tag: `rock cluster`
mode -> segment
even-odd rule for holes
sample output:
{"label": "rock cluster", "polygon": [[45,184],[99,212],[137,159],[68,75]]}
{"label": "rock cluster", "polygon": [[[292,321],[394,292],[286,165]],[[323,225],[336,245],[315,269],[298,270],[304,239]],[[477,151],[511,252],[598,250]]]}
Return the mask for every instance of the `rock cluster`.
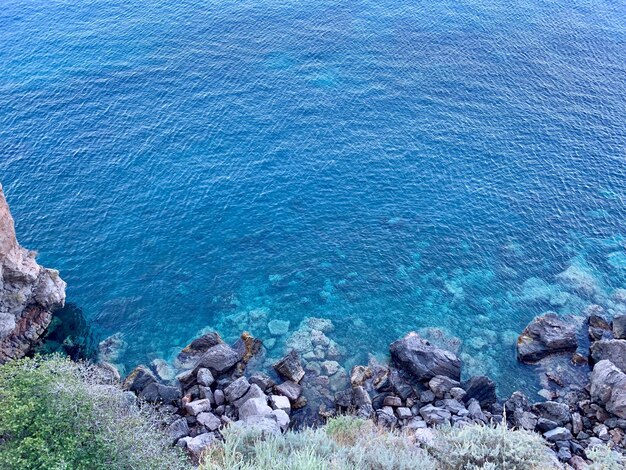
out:
{"label": "rock cluster", "polygon": [[[432,438],[432,428],[440,425],[463,426],[474,423],[506,423],[511,427],[541,433],[565,468],[585,468],[586,451],[591,445],[606,444],[623,453],[626,446],[626,366],[623,359],[626,342],[626,318],[616,317],[610,323],[593,309],[586,324],[590,347],[587,355],[581,348],[576,323],[548,314],[538,317],[524,331],[518,345],[518,358],[532,361],[550,383],[542,392],[547,401],[533,403],[519,391],[504,401],[498,401],[495,383],[483,374],[461,381],[461,362],[456,354],[414,332],[391,344],[388,365],[372,359],[367,365],[355,365],[349,374],[332,358],[338,348],[323,332],[331,331],[332,323],[319,319],[307,319],[288,341],[289,350],[282,358],[266,362],[267,372],[247,372],[249,360],[264,352],[261,342],[245,333],[234,345],[228,345],[215,333],[208,333],[190,343],[173,363],[181,372],[170,381],[171,367],[162,361],[153,362],[152,369],[140,365],[125,380],[124,387],[147,401],[157,403],[173,412],[175,417],[167,429],[174,444],[185,448],[196,461],[204,448],[221,438],[221,431],[225,425],[253,427],[268,433],[280,433],[298,424],[298,416],[316,413],[323,417],[347,413],[373,420],[385,428],[399,428],[425,442]],[[575,382],[549,368],[556,357],[570,362],[584,380]],[[304,395],[312,389],[332,392],[334,409],[329,410],[320,402],[308,402]],[[333,385],[328,378],[338,374],[345,377],[346,386]]]}
{"label": "rock cluster", "polygon": [[1,185],[0,187],[0,363],[24,356],[41,336],[51,321],[52,310],[63,306],[65,302],[65,290],[66,284],[60,277],[58,271],[44,268],[35,261],[36,253],[22,248],[17,241],[13,221]]}
{"label": "rock cluster", "polygon": [[195,340],[177,356],[175,363],[185,367],[169,384],[146,366],[139,366],[130,373],[122,386],[146,401],[157,404],[171,412],[175,418],[166,429],[174,444],[186,449],[192,458],[197,461],[202,451],[221,437],[220,430],[226,425],[253,427],[267,433],[280,433],[286,431],[291,422],[290,415],[292,410],[304,406],[301,383],[304,373],[298,353],[293,350],[274,365],[275,371],[285,380],[278,383],[269,376],[259,372],[246,376],[247,362],[261,350],[261,343],[246,333],[233,345],[226,344],[217,333],[208,333]]}
{"label": "rock cluster", "polygon": [[341,413],[351,413],[364,418],[373,417],[378,424],[388,428],[402,428],[408,430],[415,430],[437,425],[465,425],[476,422],[486,423],[492,419],[502,419],[502,410],[496,406],[495,384],[485,376],[477,376],[461,383],[461,364],[456,355],[433,344],[416,333],[412,332],[390,345],[391,361],[387,366],[371,360],[367,366],[355,366],[350,373],[351,388],[337,393],[335,397],[336,408]]}
{"label": "rock cluster", "polygon": [[[534,361],[539,359],[548,382],[542,394],[547,397],[548,401],[531,405],[523,394],[517,393],[504,404],[509,422],[514,426],[542,433],[545,439],[552,444],[559,459],[576,468],[580,468],[580,458],[586,458],[585,449],[592,445],[607,444],[623,454],[626,444],[626,360],[626,340],[622,339],[624,332],[622,326],[626,321],[626,316],[616,316],[611,323],[602,316],[603,310],[601,306],[593,305],[586,309],[587,317],[584,332],[579,331],[576,321],[550,313],[535,318],[518,339],[518,358],[523,361]],[[590,342],[589,349],[585,350],[580,343],[587,336]],[[576,380],[570,372],[578,368],[578,376],[583,380]],[[590,375],[587,363],[593,367]]]}

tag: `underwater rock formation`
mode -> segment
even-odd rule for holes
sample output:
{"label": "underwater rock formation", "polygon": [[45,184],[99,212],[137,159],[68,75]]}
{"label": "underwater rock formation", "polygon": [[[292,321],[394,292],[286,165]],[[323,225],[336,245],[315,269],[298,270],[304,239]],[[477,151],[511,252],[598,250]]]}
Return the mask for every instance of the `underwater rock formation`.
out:
{"label": "underwater rock formation", "polygon": [[519,337],[517,344],[517,355],[519,360],[525,362],[534,362],[552,354],[575,351],[577,347],[577,341],[576,334],[577,326],[575,322],[568,318],[560,317],[551,311],[545,314],[535,318],[526,328]]}
{"label": "underwater rock formation", "polygon": [[41,336],[51,321],[51,311],[64,306],[65,300],[65,290],[66,284],[60,277],[58,271],[40,266],[35,259],[37,253],[22,248],[16,238],[14,222],[0,184],[0,363],[24,356]]}

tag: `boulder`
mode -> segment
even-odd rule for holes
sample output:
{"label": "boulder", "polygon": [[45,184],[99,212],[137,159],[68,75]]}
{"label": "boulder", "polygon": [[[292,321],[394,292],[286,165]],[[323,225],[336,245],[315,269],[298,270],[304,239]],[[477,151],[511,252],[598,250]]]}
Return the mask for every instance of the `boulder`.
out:
{"label": "boulder", "polygon": [[533,411],[539,416],[545,419],[555,422],[559,426],[564,426],[571,421],[571,414],[569,408],[566,404],[552,401],[538,403],[533,405]]}
{"label": "boulder", "polygon": [[127,376],[122,385],[123,389],[139,394],[141,392],[149,385],[157,382],[157,380],[153,373],[145,366],[139,365]]}
{"label": "boulder", "polygon": [[192,438],[190,437],[185,438],[186,443],[186,447],[188,451],[191,455],[192,459],[197,462],[200,458],[203,451],[209,446],[213,444],[217,441],[213,433],[204,433]]}
{"label": "boulder", "polygon": [[276,336],[282,336],[288,333],[290,325],[290,321],[280,320],[275,320],[268,321],[268,328],[271,335]]}
{"label": "boulder", "polygon": [[438,375],[445,376],[457,381],[460,380],[461,363],[457,356],[451,352],[440,348],[434,345],[421,337],[416,332],[411,332],[403,338],[392,343],[390,347],[391,356],[393,362],[411,374],[418,380],[424,382],[429,380]]}
{"label": "boulder", "polygon": [[140,397],[149,402],[167,405],[177,405],[182,396],[180,388],[175,386],[169,386],[159,383],[151,383],[142,390],[139,394]]}
{"label": "boulder", "polygon": [[209,431],[213,431],[218,430],[221,424],[221,420],[216,416],[212,413],[208,412],[202,412],[197,415],[197,422],[202,425],[206,427]]}
{"label": "boulder", "polygon": [[469,417],[475,421],[480,422],[487,423],[487,419],[486,416],[482,410],[479,403],[477,399],[471,399],[467,404],[467,408],[469,412]]}
{"label": "boulder", "polygon": [[167,435],[171,438],[171,442],[173,443],[189,434],[189,427],[186,418],[179,418],[171,423],[166,430]]}
{"label": "boulder", "polygon": [[291,411],[291,407],[289,399],[287,397],[279,395],[270,395],[270,403],[274,409],[280,409],[288,413]]}
{"label": "boulder", "polygon": [[522,411],[521,409],[516,409],[513,415],[513,422],[517,428],[524,429],[530,431],[534,431],[537,425],[538,420],[536,415],[530,412],[526,411]]}
{"label": "boulder", "polygon": [[412,413],[409,407],[398,407],[395,411],[398,418],[399,419],[403,420],[404,419],[408,419],[412,418]]}
{"label": "boulder", "polygon": [[240,377],[234,381],[224,389],[224,394],[227,401],[231,403],[235,402],[238,399],[248,392],[250,385],[248,381],[245,377]]}
{"label": "boulder", "polygon": [[621,418],[626,418],[626,374],[619,369],[608,360],[601,360],[595,365],[591,374],[591,386],[590,391],[592,400],[606,408],[606,410]]}
{"label": "boulder", "polygon": [[626,340],[620,339],[604,339],[591,344],[590,350],[593,361],[598,362],[605,360],[609,360],[619,369],[626,374]]}
{"label": "boulder", "polygon": [[384,406],[398,407],[402,406],[402,400],[398,397],[389,395],[384,398],[383,405]]}
{"label": "boulder", "polygon": [[198,384],[206,387],[210,387],[213,383],[215,379],[214,378],[209,369],[205,368],[199,368],[196,375],[197,381]]}
{"label": "boulder", "polygon": [[562,427],[558,427],[544,433],[544,437],[551,442],[562,441],[566,441],[572,439],[573,437],[571,433],[567,428]]}
{"label": "boulder", "polygon": [[443,407],[453,413],[459,415],[464,415],[468,413],[465,407],[462,403],[455,399],[443,399]]}
{"label": "boulder", "polygon": [[297,383],[305,376],[305,372],[301,365],[299,355],[296,350],[291,350],[289,353],[276,363],[273,366],[278,374],[285,379]]}
{"label": "boulder", "polygon": [[276,409],[271,412],[271,416],[273,417],[280,428],[283,432],[287,430],[289,426],[290,422],[289,416],[284,410]]}
{"label": "boulder", "polygon": [[577,343],[576,332],[577,328],[576,323],[565,317],[561,317],[551,311],[535,318],[525,329],[519,337],[517,343],[517,356],[519,361],[526,362],[535,362],[549,355],[553,354],[576,351]]}
{"label": "boulder", "polygon": [[504,404],[504,408],[507,414],[512,415],[516,410],[527,411],[531,408],[527,397],[523,393],[519,391],[515,391],[508,400],[506,400]]}
{"label": "boulder", "polygon": [[428,424],[433,425],[440,425],[449,422],[451,415],[450,411],[440,407],[436,407],[432,405],[426,405],[419,410],[421,416]]}
{"label": "boulder", "polygon": [[352,390],[348,389],[349,390],[343,390],[335,393],[334,400],[336,407],[345,408],[349,408],[353,406],[353,402],[352,397],[353,395]]}
{"label": "boulder", "polygon": [[369,367],[358,365],[352,368],[350,376],[350,382],[353,387],[358,386],[362,386],[366,380],[372,377],[372,371]]}
{"label": "boulder", "polygon": [[373,415],[374,411],[372,404],[372,401],[367,391],[361,386],[357,386],[352,389],[352,399],[353,403],[356,408],[358,416],[364,419],[369,419]]}
{"label": "boulder", "polygon": [[211,411],[211,403],[209,399],[202,399],[200,400],[196,400],[185,404],[185,411],[190,415],[196,416],[203,412]]}
{"label": "boulder", "polygon": [[266,417],[270,415],[273,410],[267,405],[265,398],[254,398],[245,402],[239,409],[239,419],[244,420],[254,416],[262,417]]}
{"label": "boulder", "polygon": [[463,383],[463,388],[466,392],[464,399],[465,403],[472,399],[476,399],[482,408],[484,408],[492,405],[497,402],[496,389],[496,385],[492,380],[485,376],[475,376]]}
{"label": "boulder", "polygon": [[180,369],[190,369],[194,367],[203,354],[211,348],[223,342],[220,337],[216,332],[212,332],[195,339],[179,353],[175,361],[176,366]]}
{"label": "boulder", "polygon": [[612,328],[614,337],[617,339],[626,339],[626,315],[618,315],[613,318],[613,323]]}
{"label": "boulder", "polygon": [[446,393],[450,392],[452,388],[459,387],[460,383],[457,381],[445,376],[437,375],[428,381],[428,386],[435,395],[435,397],[440,399],[444,397]]}
{"label": "boulder", "polygon": [[275,393],[281,395],[286,396],[289,400],[293,402],[297,400],[300,396],[302,392],[302,387],[298,384],[294,382],[290,381],[285,382],[275,386],[274,389]]}
{"label": "boulder", "polygon": [[213,375],[219,375],[231,369],[236,365],[240,358],[238,353],[234,349],[223,343],[219,343],[211,347],[202,355],[198,361],[198,366],[201,368],[208,368]]}
{"label": "boulder", "polygon": [[264,393],[257,384],[252,384],[249,388],[247,392],[241,397],[233,402],[234,406],[238,408],[242,406],[247,400],[254,398],[266,398]]}
{"label": "boulder", "polygon": [[272,434],[276,435],[281,433],[281,429],[276,416],[270,413],[266,416],[252,415],[243,420],[236,421],[233,425],[236,427],[255,430],[262,434]]}
{"label": "boulder", "polygon": [[376,411],[376,420],[379,426],[390,429],[395,427],[398,422],[398,418],[394,414],[392,409],[381,409]]}
{"label": "boulder", "polygon": [[262,391],[266,392],[267,390],[275,385],[275,381],[265,374],[259,372],[255,372],[249,379],[249,383],[258,385]]}

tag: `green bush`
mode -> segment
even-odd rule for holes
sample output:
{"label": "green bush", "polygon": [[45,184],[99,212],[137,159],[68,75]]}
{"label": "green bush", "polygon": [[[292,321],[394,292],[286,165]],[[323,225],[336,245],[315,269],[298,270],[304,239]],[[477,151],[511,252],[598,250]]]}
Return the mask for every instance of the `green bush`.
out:
{"label": "green bush", "polygon": [[329,421],[325,427],[292,432],[279,436],[263,434],[253,430],[232,426],[223,432],[225,441],[208,449],[202,459],[201,470],[345,470],[352,469],[375,470],[407,470],[434,469],[434,461],[427,453],[414,445],[405,436],[377,429],[368,421],[346,417],[340,417]]}
{"label": "green bush", "polygon": [[462,427],[445,427],[438,430],[433,443],[429,450],[431,454],[438,462],[437,468],[444,470],[473,470],[477,469],[490,470],[504,469],[509,470],[544,470],[555,468],[550,452],[541,436],[535,433],[522,430],[512,430],[501,424],[494,426],[473,425]]}
{"label": "green bush", "polygon": [[433,443],[421,449],[409,436],[376,428],[370,421],[346,417],[330,419],[325,427],[288,433],[282,436],[266,435],[256,431],[233,426],[224,431],[225,442],[217,444],[208,449],[202,459],[201,470],[345,470],[349,469],[370,470],[472,470],[476,469],[493,470],[547,470],[555,467],[546,444],[539,435],[524,431],[510,430],[503,426],[489,426],[473,425],[462,428],[442,428],[435,431]]}
{"label": "green bush", "polygon": [[23,359],[0,366],[0,468],[8,470],[51,469],[177,469],[186,467],[184,456],[170,446],[166,436],[158,430],[162,418],[149,406],[139,406],[117,387],[102,384],[102,378],[97,368],[86,364],[75,363],[58,355],[45,358]]}
{"label": "green bush", "polygon": [[593,462],[590,466],[590,470],[620,470],[626,468],[626,460],[622,455],[617,452],[613,451],[608,447],[604,445],[594,446],[587,449],[586,453],[588,458]]}

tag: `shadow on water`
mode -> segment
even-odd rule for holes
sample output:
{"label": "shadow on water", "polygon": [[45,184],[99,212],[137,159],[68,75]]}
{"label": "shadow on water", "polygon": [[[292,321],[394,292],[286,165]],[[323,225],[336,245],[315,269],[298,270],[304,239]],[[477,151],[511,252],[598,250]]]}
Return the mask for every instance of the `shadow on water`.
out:
{"label": "shadow on water", "polygon": [[40,344],[34,352],[44,354],[60,353],[68,355],[73,360],[88,359],[94,359],[97,353],[96,342],[85,318],[82,309],[73,303],[67,303],[65,307],[55,312],[51,322]]}

